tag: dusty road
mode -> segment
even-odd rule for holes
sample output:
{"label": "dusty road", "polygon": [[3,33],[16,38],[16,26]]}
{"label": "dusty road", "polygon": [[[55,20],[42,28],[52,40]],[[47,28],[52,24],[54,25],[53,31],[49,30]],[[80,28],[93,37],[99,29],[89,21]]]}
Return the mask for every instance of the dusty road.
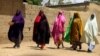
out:
{"label": "dusty road", "polygon": [[[54,46],[53,41],[51,38],[50,43],[48,46],[47,44],[44,50],[40,50],[40,49],[36,47],[36,45],[33,41],[29,41],[27,42],[23,41],[21,44],[21,47],[19,48],[15,48],[17,49],[12,48],[13,45],[14,44],[9,42],[8,44],[0,44],[0,56],[100,56],[100,45],[97,45],[95,49],[94,48],[93,53],[87,53],[87,45],[85,44],[81,45],[83,46],[82,51],[76,51],[72,50],[68,47],[70,47],[70,44],[65,42],[64,41],[65,48],[57,49],[55,45]],[[98,38],[100,39],[99,36]]]}

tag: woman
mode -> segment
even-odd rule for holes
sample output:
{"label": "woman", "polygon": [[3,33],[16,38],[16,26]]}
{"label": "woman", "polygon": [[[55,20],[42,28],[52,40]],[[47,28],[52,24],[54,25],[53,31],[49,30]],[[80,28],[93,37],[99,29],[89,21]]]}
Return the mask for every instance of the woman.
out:
{"label": "woman", "polygon": [[95,14],[91,14],[91,15],[86,23],[84,31],[84,35],[82,36],[85,36],[81,38],[81,42],[89,44],[88,45],[88,52],[92,52],[92,51],[95,47],[96,44],[99,44],[99,42],[97,38],[98,32],[98,28],[96,19],[96,15]]}
{"label": "woman", "polygon": [[16,44],[12,47],[17,48],[15,47],[19,48],[20,46],[20,44],[23,39],[23,33],[24,23],[24,19],[22,15],[21,11],[17,10],[15,15],[12,20],[9,24],[10,24],[10,27],[8,32],[8,36],[9,40],[15,43]]}
{"label": "woman", "polygon": [[41,45],[41,47],[39,48],[43,49],[45,45],[45,44],[49,44],[50,35],[50,31],[48,22],[46,17],[43,11],[41,9],[38,15],[35,20],[34,25],[33,37],[33,41],[34,41],[38,44],[36,45]]}
{"label": "woman", "polygon": [[57,16],[53,26],[52,35],[54,39],[54,42],[58,49],[59,49],[59,47],[62,43],[62,47],[64,47],[63,43],[64,35],[64,30],[65,18],[62,11],[60,11]]}
{"label": "woman", "polygon": [[81,45],[80,39],[82,35],[82,28],[83,28],[81,19],[80,18],[78,13],[74,13],[74,16],[71,28],[70,37],[70,44],[72,44],[72,48],[75,50],[76,50],[78,45],[80,50],[82,48]]}

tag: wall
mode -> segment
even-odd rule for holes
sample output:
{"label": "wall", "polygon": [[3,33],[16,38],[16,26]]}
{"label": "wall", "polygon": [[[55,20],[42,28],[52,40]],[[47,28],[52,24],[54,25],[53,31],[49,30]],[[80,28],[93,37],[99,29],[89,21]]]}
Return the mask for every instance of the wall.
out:
{"label": "wall", "polygon": [[[5,40],[3,39],[5,38],[7,39],[7,35],[9,27],[8,22],[10,22],[17,9],[19,9],[23,12],[23,16],[24,16],[25,10],[25,5],[24,5],[22,0],[0,0],[0,40],[1,42]],[[4,38],[3,38],[3,37],[4,37]]]}
{"label": "wall", "polygon": [[[43,8],[40,6],[25,4],[24,8],[22,2],[22,0],[20,3],[16,2],[17,0],[11,0],[13,1],[6,0],[8,1],[1,0],[0,0],[0,9],[2,9],[2,11],[0,11],[0,43],[9,43],[10,42],[7,37],[7,35],[9,27],[8,22],[10,22],[17,8],[20,8],[23,12],[24,15],[25,13],[25,20],[24,35],[24,41],[32,41],[32,37],[33,27],[33,23],[35,19],[35,18],[37,15],[40,9],[44,9],[43,10],[46,15],[51,29],[52,29],[53,23],[55,19],[55,18],[57,15],[58,11],[61,11],[59,10],[63,8],[56,9],[58,8],[53,9],[51,8],[43,7]],[[66,19],[65,29],[66,29],[68,22],[70,18],[73,14],[74,12],[78,12],[79,13],[81,18],[83,22],[83,26],[84,26],[88,18],[92,12],[93,9],[91,8],[94,8],[98,9],[99,7],[93,4],[89,6],[90,8],[88,11],[79,11],[69,10],[71,11],[64,10],[64,12]],[[100,19],[99,21],[100,16],[99,18],[100,12],[100,10],[96,10],[95,13],[96,11],[97,19],[99,25],[99,23]],[[30,26],[31,30],[29,32],[29,28]],[[1,1],[3,2],[1,5]],[[99,27],[100,29],[100,27],[98,24]],[[21,0],[18,0],[19,1]],[[6,4],[7,3],[9,4]],[[11,5],[12,4],[14,5]],[[10,7],[12,8],[9,8]],[[7,9],[4,9],[5,8]]]}

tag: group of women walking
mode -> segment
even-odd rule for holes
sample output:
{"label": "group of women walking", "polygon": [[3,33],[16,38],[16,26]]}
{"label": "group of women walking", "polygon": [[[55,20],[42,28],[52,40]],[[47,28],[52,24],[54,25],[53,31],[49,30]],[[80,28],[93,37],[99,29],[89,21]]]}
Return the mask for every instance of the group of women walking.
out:
{"label": "group of women walking", "polygon": [[[48,45],[50,41],[50,37],[52,36],[54,40],[54,44],[56,45],[59,50],[61,44],[63,49],[64,47],[63,41],[69,42],[72,46],[70,47],[74,50],[77,50],[77,47],[80,51],[82,48],[82,43],[87,43],[88,45],[88,52],[92,52],[92,51],[95,46],[95,44],[98,44],[99,43],[97,37],[98,32],[98,28],[96,19],[96,15],[94,14],[91,15],[86,23],[84,31],[83,28],[82,21],[78,13],[74,13],[73,17],[71,17],[67,28],[65,32],[64,27],[64,25],[66,21],[66,19],[64,15],[64,12],[63,11],[59,11],[54,22],[52,31],[50,31],[50,29],[48,21],[46,16],[44,12],[42,11],[44,10],[40,10],[38,14],[35,19],[34,23],[33,32],[33,36],[32,38],[35,43],[36,41],[37,47],[40,47],[38,48],[43,49],[47,43]],[[12,47],[16,48],[19,48],[20,46],[20,44],[23,39],[23,33],[24,23],[25,23],[24,19],[20,10],[17,10],[17,11],[11,22],[9,23],[10,27],[8,32],[8,36],[9,40],[15,43],[16,44]]]}

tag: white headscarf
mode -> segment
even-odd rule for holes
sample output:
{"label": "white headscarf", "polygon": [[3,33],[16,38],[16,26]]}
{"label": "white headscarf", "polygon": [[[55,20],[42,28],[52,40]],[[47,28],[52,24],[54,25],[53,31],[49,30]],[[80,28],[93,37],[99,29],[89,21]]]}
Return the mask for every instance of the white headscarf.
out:
{"label": "white headscarf", "polygon": [[94,18],[91,20],[90,21],[91,15],[89,18],[86,23],[84,31],[85,30],[87,33],[89,30],[88,26],[90,22],[91,22],[93,26],[94,36],[97,36],[98,34],[98,27],[96,18],[96,14],[94,12],[93,16],[94,14]]}
{"label": "white headscarf", "polygon": [[95,36],[99,35],[98,34],[98,27],[96,18],[96,14],[94,14],[94,19],[92,21],[94,33]]}

